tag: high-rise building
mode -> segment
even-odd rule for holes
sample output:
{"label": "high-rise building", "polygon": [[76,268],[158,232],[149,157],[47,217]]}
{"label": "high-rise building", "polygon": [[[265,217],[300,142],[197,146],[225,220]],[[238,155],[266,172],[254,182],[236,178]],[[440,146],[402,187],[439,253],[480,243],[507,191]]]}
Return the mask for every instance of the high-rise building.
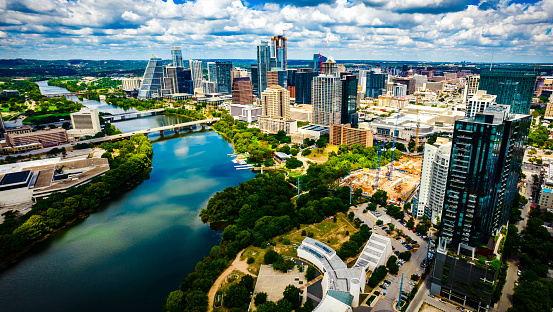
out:
{"label": "high-rise building", "polygon": [[130,91],[137,90],[140,88],[141,80],[143,79],[139,78],[125,78],[121,79],[122,82],[121,89],[125,91]]}
{"label": "high-rise building", "polygon": [[407,86],[403,84],[399,84],[395,83],[393,87],[393,92],[392,92],[394,97],[405,97],[407,94]]}
{"label": "high-rise building", "polygon": [[366,89],[365,96],[371,98],[378,98],[378,96],[386,94],[386,90],[387,78],[386,74],[382,73],[374,73],[373,71],[369,71],[366,75]]}
{"label": "high-rise building", "polygon": [[424,84],[428,82],[428,77],[424,75],[415,74],[414,76],[413,74],[413,78],[415,81],[415,89],[420,88],[421,88],[425,85]]}
{"label": "high-rise building", "polygon": [[365,147],[373,146],[373,134],[371,130],[365,129],[361,129],[353,128],[348,124],[344,125],[330,125],[330,136],[329,140],[330,144],[337,145],[346,144],[350,146],[354,144],[360,144]]}
{"label": "high-rise building", "polygon": [[258,94],[260,94],[268,87],[267,80],[267,72],[270,71],[270,48],[267,41],[261,41],[257,48],[257,66],[259,82],[258,85]]}
{"label": "high-rise building", "polygon": [[193,83],[193,87],[194,91],[192,94],[196,93],[200,93],[203,92],[203,87],[202,83],[203,79],[203,74],[202,61],[194,60],[190,60],[189,62],[190,66]]}
{"label": "high-rise building", "polygon": [[327,61],[321,64],[321,73],[324,74],[329,75],[333,75],[338,76],[339,74],[338,64],[334,62],[331,60],[327,60]]}
{"label": "high-rise building", "polygon": [[289,91],[278,85],[274,85],[267,88],[261,95],[262,109],[262,113],[259,122],[260,130],[265,133],[276,133],[279,131],[284,131],[287,133],[295,132],[297,128],[297,122],[290,119],[290,102]]}
{"label": "high-rise building", "polygon": [[320,72],[320,67],[319,69],[320,63],[324,63],[328,60],[327,59],[326,57],[321,55],[319,58],[319,54],[314,54],[313,56],[313,60],[309,62],[309,67],[313,69],[318,73]]}
{"label": "high-rise building", "polygon": [[163,90],[162,95],[175,94],[180,94],[184,93],[189,94],[194,94],[194,90],[192,77],[191,70],[183,67],[166,66],[164,69],[164,75],[163,82],[164,86]]}
{"label": "high-rise building", "polygon": [[205,81],[204,79],[203,84],[203,93],[206,94],[215,93],[217,92],[216,83],[211,81]]}
{"label": "high-rise building", "polygon": [[308,68],[301,68],[297,70],[295,80],[295,102],[298,104],[311,104],[312,96],[312,83],[314,77],[318,76],[318,72],[312,69]]}
{"label": "high-rise building", "polygon": [[358,115],[356,111],[357,105],[357,94],[358,82],[357,77],[351,74],[345,74],[341,76],[342,86],[342,92],[341,115],[341,124],[349,124],[355,127],[358,123]]}
{"label": "high-rise building", "polygon": [[231,72],[231,82],[233,83],[235,78],[241,78],[248,77],[248,73],[246,69],[245,68],[235,67],[234,67]]}
{"label": "high-rise building", "polygon": [[342,82],[338,76],[322,74],[313,78],[312,89],[313,121],[316,125],[324,125],[341,124],[342,100]]}
{"label": "high-rise building", "polygon": [[232,61],[218,61],[216,62],[217,80],[218,93],[231,94],[232,87],[231,82]]}
{"label": "high-rise building", "polygon": [[214,62],[207,62],[208,74],[208,80],[211,82],[217,82],[217,70],[216,63]]}
{"label": "high-rise building", "polygon": [[479,89],[479,84],[480,76],[478,75],[472,75],[467,77],[466,78],[466,82],[464,87],[464,91],[463,102],[464,103],[471,97],[476,94]]}
{"label": "high-rise building", "polygon": [[1,113],[0,114],[0,137],[3,137],[4,135],[5,130],[5,126]]}
{"label": "high-rise building", "polygon": [[279,85],[287,89],[287,78],[288,74],[287,71],[282,71],[278,70],[280,71],[269,71],[267,74],[267,84],[269,87],[275,85]]}
{"label": "high-rise building", "polygon": [[83,111],[72,113],[70,115],[72,125],[74,130],[93,130],[97,132],[102,131],[99,118],[99,112],[95,109],[91,110]]}
{"label": "high-rise building", "polygon": [[466,106],[466,112],[465,117],[474,117],[478,113],[483,113],[486,108],[496,103],[497,96],[489,94],[484,90],[477,90],[476,94],[472,95],[468,100]]}
{"label": "high-rise building", "polygon": [[497,95],[497,104],[511,105],[511,113],[522,114],[529,114],[531,104],[535,85],[537,78],[537,73],[535,72],[514,71],[502,70],[483,70],[480,75],[478,90],[486,90],[488,94]]}
{"label": "high-rise building", "polygon": [[139,92],[137,97],[144,99],[156,98],[161,96],[161,91],[163,87],[163,72],[162,59],[154,55],[152,55],[149,61],[145,70]]}
{"label": "high-rise building", "polygon": [[233,82],[232,91],[232,104],[242,104],[246,105],[249,104],[253,104],[253,94],[252,85],[249,77],[241,77],[239,78],[235,78]]}
{"label": "high-rise building", "polygon": [[279,35],[271,38],[271,44],[272,56],[275,60],[275,63],[271,70],[287,70],[287,38],[283,36]]}
{"label": "high-rise building", "polygon": [[434,144],[425,144],[421,179],[419,191],[417,198],[417,206],[413,213],[416,218],[421,218],[424,214],[433,224],[437,224],[441,217],[444,200],[446,184],[448,175],[452,144],[448,139],[439,137]]}
{"label": "high-rise building", "polygon": [[172,66],[177,67],[184,67],[184,65],[182,55],[181,47],[175,46],[173,47],[171,47],[172,65]]}
{"label": "high-rise building", "polygon": [[251,80],[253,88],[253,91],[254,95],[258,96],[259,94],[259,82],[258,65],[256,64],[252,64],[251,67]]}
{"label": "high-rise building", "polygon": [[447,182],[444,206],[442,213],[442,237],[447,240],[455,246],[467,248],[474,251],[475,247],[487,241],[489,237],[497,232],[508,221],[519,178],[525,146],[531,121],[531,115],[515,114],[510,114],[508,105],[493,105],[486,108],[482,114],[478,113],[474,116],[456,121],[452,143],[450,166]]}
{"label": "high-rise building", "polygon": [[287,72],[287,88],[290,93],[290,97],[295,99],[296,95],[295,94],[295,85],[296,69],[288,69]]}
{"label": "high-rise building", "polygon": [[402,77],[395,77],[397,78],[393,78],[393,82],[398,84],[402,84],[406,86],[407,88],[407,94],[411,94],[415,92],[416,79],[409,77],[410,78]]}

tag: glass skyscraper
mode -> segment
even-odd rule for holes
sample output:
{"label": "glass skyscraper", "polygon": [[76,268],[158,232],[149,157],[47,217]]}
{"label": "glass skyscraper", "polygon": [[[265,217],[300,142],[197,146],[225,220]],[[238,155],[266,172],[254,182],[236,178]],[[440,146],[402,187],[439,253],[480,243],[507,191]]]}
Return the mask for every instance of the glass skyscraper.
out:
{"label": "glass skyscraper", "polygon": [[341,115],[341,124],[350,124],[353,126],[357,125],[358,121],[356,110],[357,104],[357,95],[358,81],[357,77],[351,74],[347,74],[342,76],[341,80],[342,82],[342,92]]}
{"label": "glass skyscraper", "polygon": [[207,62],[208,74],[208,80],[211,82],[217,82],[217,70],[216,63],[214,62]]}
{"label": "glass skyscraper", "polygon": [[374,73],[373,71],[369,71],[366,76],[366,86],[365,97],[374,98],[379,98],[377,97],[386,93],[387,83],[387,79],[386,74],[382,73]]}
{"label": "glass skyscraper", "polygon": [[147,65],[143,78],[142,83],[139,90],[138,97],[144,99],[156,98],[161,96],[161,91],[163,87],[163,74],[162,59],[154,55],[152,55]]}
{"label": "glass skyscraper", "polygon": [[487,242],[490,236],[495,234],[508,221],[512,204],[517,188],[524,149],[531,122],[531,115],[511,114],[507,105],[492,105],[487,108],[484,113],[456,121],[452,143],[451,157],[442,216],[442,228],[441,236],[455,246],[461,245],[472,248]]}
{"label": "glass skyscraper", "polygon": [[279,35],[271,38],[272,57],[274,58],[274,64],[270,70],[287,70],[287,38],[283,36]]}
{"label": "glass skyscraper", "polygon": [[534,89],[537,77],[537,73],[533,72],[517,71],[499,70],[483,70],[480,75],[478,90],[486,90],[488,94],[497,95],[497,104],[511,105],[511,113],[524,114],[529,114],[530,108],[532,101]]}
{"label": "glass skyscraper", "polygon": [[164,75],[163,82],[164,84],[163,95],[170,94],[185,93],[190,94],[194,94],[194,87],[191,70],[183,67],[167,66],[164,69]]}
{"label": "glass skyscraper", "polygon": [[179,67],[184,67],[184,65],[182,55],[181,47],[175,46],[173,47],[171,47],[172,65],[172,66]]}
{"label": "glass skyscraper", "polygon": [[258,93],[259,95],[268,87],[267,82],[267,72],[270,71],[270,48],[267,41],[261,41],[257,48],[257,62],[258,80],[259,78],[258,87]]}
{"label": "glass skyscraper", "polygon": [[217,84],[218,92],[225,94],[231,94],[232,88],[232,81],[231,77],[232,65],[232,61],[217,61],[216,64],[217,80]]}
{"label": "glass skyscraper", "polygon": [[297,104],[311,104],[312,96],[312,82],[314,77],[318,76],[318,72],[317,72],[312,69],[301,68],[296,71],[295,77],[295,100]]}
{"label": "glass skyscraper", "polygon": [[319,125],[324,125],[341,124],[342,118],[341,119],[342,105],[342,82],[339,76],[332,75],[320,75],[313,78],[312,87],[313,123]]}

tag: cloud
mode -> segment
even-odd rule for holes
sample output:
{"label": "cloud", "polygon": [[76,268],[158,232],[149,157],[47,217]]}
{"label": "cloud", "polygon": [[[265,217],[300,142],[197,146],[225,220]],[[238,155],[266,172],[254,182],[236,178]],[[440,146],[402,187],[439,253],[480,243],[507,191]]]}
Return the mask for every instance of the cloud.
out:
{"label": "cloud", "polygon": [[[138,59],[146,59],[153,53],[168,59],[171,45],[182,45],[186,58],[255,58],[255,43],[277,34],[285,34],[288,38],[288,58],[293,59],[309,59],[313,53],[320,53],[328,41],[327,53],[337,59],[362,59],[457,60],[478,61],[487,60],[488,50],[495,46],[498,61],[518,61],[539,62],[553,59],[553,42],[551,38],[551,22],[553,18],[553,0],[544,0],[533,3],[505,0],[484,0],[469,2],[462,0],[360,0],[310,1],[304,0],[263,2],[259,0],[193,0],[187,1],[165,0],[118,0],[115,6],[111,0],[5,0],[0,3],[0,44],[4,57],[45,58]],[[27,48],[32,43],[34,49]]]}

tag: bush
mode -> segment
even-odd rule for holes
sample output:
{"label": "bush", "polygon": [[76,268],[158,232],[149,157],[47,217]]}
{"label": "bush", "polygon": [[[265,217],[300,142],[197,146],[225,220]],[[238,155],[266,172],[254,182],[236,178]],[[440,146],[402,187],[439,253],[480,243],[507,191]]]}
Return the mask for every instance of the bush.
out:
{"label": "bush", "polygon": [[247,264],[251,264],[255,262],[255,259],[252,257],[248,257],[247,262]]}
{"label": "bush", "polygon": [[384,279],[388,271],[387,271],[386,267],[382,266],[378,266],[374,271],[368,281],[368,285],[373,288],[377,286],[380,281]]}
{"label": "bush", "polygon": [[377,220],[376,222],[376,226],[377,225],[379,226],[383,224],[383,221],[381,220]]}

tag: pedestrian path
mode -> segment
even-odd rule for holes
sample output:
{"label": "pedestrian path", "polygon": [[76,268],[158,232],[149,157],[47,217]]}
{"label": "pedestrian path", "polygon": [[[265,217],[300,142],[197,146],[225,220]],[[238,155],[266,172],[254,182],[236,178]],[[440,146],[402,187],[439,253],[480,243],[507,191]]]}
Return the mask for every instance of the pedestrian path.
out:
{"label": "pedestrian path", "polygon": [[319,276],[307,283],[300,287],[301,290],[305,289],[309,286],[315,283],[323,278],[323,275],[321,275]]}

